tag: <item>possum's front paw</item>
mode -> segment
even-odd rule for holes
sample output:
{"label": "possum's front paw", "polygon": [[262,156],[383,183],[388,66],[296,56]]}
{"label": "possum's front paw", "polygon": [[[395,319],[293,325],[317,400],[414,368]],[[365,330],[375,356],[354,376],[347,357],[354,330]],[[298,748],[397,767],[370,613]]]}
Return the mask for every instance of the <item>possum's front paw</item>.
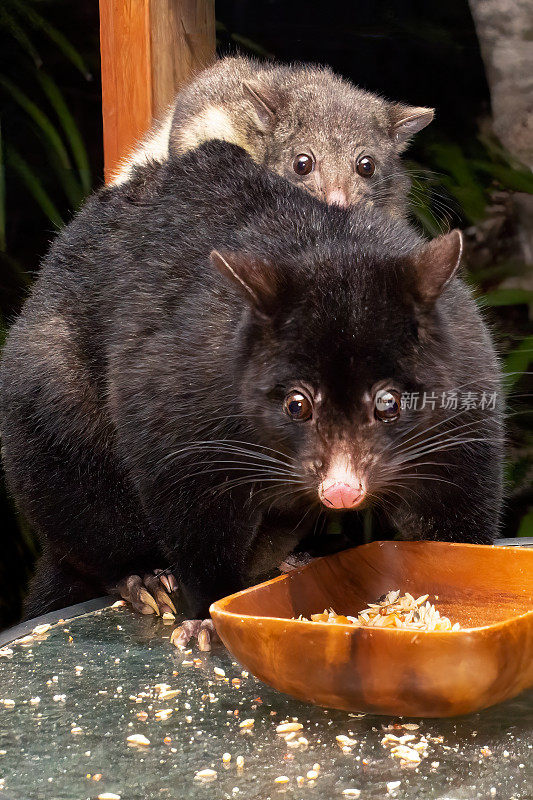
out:
{"label": "possum's front paw", "polygon": [[171,642],[177,647],[181,649],[186,648],[191,639],[197,638],[198,643],[198,648],[202,651],[207,651],[211,650],[211,641],[217,637],[216,631],[213,623],[211,619],[198,620],[184,620],[173,632],[171,636]]}
{"label": "possum's front paw", "polygon": [[145,615],[154,614],[161,615],[165,613],[176,614],[176,609],[170,595],[177,591],[178,585],[174,576],[167,571],[159,570],[157,572],[145,575],[142,579],[139,575],[130,575],[108,590],[113,594],[118,595],[131,604],[134,609]]}

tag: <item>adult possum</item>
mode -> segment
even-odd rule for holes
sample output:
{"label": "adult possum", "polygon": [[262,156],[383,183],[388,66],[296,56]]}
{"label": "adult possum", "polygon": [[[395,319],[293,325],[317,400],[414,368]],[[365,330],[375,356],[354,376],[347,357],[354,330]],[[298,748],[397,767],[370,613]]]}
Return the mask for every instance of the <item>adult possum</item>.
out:
{"label": "adult possum", "polygon": [[307,65],[287,66],[237,57],[224,59],[202,72],[180,92],[162,122],[150,133],[120,170],[114,181],[119,183],[130,179],[136,165],[165,160],[170,155],[182,154],[206,141],[216,139],[227,141],[243,147],[257,163],[263,164],[320,199],[342,205],[370,202],[383,207],[397,216],[406,213],[409,179],[399,157],[412,136],[432,121],[434,109],[389,102],[374,94],[357,88],[328,69]]}
{"label": "adult possum", "polygon": [[244,587],[254,574],[279,562],[311,528],[321,510],[377,506],[404,537],[490,543],[497,529],[502,483],[502,415],[500,405],[450,411],[437,403],[402,410],[401,392],[440,395],[459,389],[494,394],[501,379],[490,337],[467,287],[457,278],[462,236],[456,231],[426,243],[405,223],[368,208],[346,209],[323,204],[257,164],[240,147],[212,141],[178,159],[139,171],[131,183],[97,193],[55,241],[20,317],[8,336],[1,365],[2,439],[6,475],[17,506],[43,538],[44,552],[28,601],[29,616],[109,591],[123,591],[125,578],[134,607],[149,611],[144,574],[162,565],[171,565],[195,619],[205,616],[212,600]]}

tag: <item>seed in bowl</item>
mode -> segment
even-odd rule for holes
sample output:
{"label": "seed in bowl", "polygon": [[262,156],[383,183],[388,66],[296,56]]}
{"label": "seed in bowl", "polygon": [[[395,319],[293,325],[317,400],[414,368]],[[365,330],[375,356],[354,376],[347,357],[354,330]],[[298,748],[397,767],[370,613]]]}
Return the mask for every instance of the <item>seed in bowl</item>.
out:
{"label": "seed in bowl", "polygon": [[[332,609],[325,609],[323,613],[312,614],[309,620],[313,622],[325,622],[335,624],[349,624],[359,627],[370,627],[397,628],[421,631],[456,631],[460,629],[459,623],[452,624],[449,618],[441,615],[435,606],[429,602],[427,593],[415,599],[408,591],[400,597],[400,590],[391,591],[374,603],[369,603],[368,607],[359,612],[357,616],[339,615]],[[309,621],[301,615],[298,619]]]}

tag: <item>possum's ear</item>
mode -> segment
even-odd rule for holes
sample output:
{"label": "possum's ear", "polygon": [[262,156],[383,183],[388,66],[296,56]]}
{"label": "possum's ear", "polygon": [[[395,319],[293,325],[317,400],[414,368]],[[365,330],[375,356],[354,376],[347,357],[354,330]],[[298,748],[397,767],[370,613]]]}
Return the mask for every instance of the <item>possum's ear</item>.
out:
{"label": "possum's ear", "polygon": [[245,252],[220,252],[214,249],[209,256],[213,265],[226,279],[234,283],[247,301],[262,317],[271,317],[279,307],[279,300],[284,284],[278,270],[271,265]]}
{"label": "possum's ear", "polygon": [[424,307],[432,307],[445,288],[455,275],[459,267],[463,248],[463,238],[460,230],[456,229],[449,233],[440,236],[427,243],[410,255],[408,259],[408,267],[412,277],[414,272],[414,283],[413,292],[417,301]]}
{"label": "possum's ear", "polygon": [[400,104],[391,104],[389,107],[391,126],[391,135],[396,144],[398,150],[400,151],[406,148],[411,137],[418,132],[431,123],[434,117],[434,109],[422,107],[413,107]]}
{"label": "possum's ear", "polygon": [[253,82],[243,81],[243,88],[244,94],[254,107],[260,128],[264,131],[270,130],[275,124],[277,120],[277,116],[282,100],[281,95],[270,88],[263,86],[257,82]]}

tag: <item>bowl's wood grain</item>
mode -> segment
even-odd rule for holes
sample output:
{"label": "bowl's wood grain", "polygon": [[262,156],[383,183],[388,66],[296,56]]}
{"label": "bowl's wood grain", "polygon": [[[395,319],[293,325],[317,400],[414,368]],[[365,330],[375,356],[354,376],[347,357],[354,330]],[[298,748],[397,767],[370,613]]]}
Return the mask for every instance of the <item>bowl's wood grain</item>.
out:
{"label": "bowl's wood grain", "polygon": [[[475,711],[511,697],[533,684],[533,550],[431,542],[376,542],[317,560],[306,567],[213,603],[211,613],[220,637],[236,658],[260,679],[282,691],[306,701],[347,710],[411,716],[451,716]],[[418,596],[427,593],[441,612],[463,628],[456,632],[416,632],[405,630],[365,628],[298,621],[292,617],[313,614],[331,606],[338,613],[352,615],[392,588]]]}

